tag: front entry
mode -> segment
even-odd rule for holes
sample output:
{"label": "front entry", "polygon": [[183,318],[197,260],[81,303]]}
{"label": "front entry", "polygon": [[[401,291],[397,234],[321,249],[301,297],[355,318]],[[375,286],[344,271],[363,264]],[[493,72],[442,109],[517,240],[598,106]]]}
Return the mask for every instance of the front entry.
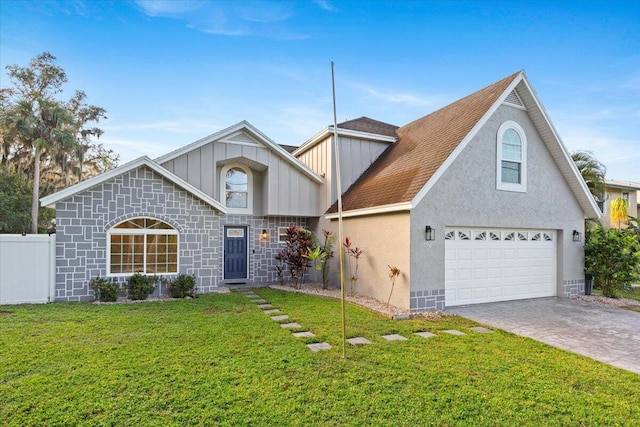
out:
{"label": "front entry", "polygon": [[230,226],[224,228],[224,280],[235,280],[239,281],[248,279],[247,260],[247,231],[246,227]]}

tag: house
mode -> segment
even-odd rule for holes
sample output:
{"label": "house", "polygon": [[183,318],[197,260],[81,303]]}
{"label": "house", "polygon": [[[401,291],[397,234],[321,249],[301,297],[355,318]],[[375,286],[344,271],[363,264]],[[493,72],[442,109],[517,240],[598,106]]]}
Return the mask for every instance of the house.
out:
{"label": "house", "polygon": [[605,182],[605,195],[604,200],[600,205],[603,215],[601,222],[606,227],[617,226],[617,224],[611,224],[610,215],[611,202],[617,198],[621,198],[627,202],[629,215],[637,218],[640,204],[640,183],[636,183],[628,181],[616,180],[611,180],[607,179]]}
{"label": "house", "polygon": [[[364,117],[337,125],[345,234],[366,253],[359,261],[356,291],[382,300],[389,296],[388,265],[396,266],[403,272],[396,282],[391,304],[416,310],[439,309],[457,305],[548,296],[567,296],[584,292],[583,250],[584,218],[598,218],[601,213],[523,72],[518,72],[479,91],[404,126],[399,127]],[[181,272],[197,274],[199,290],[209,292],[222,284],[276,282],[275,256],[282,247],[282,232],[287,225],[305,226],[319,234],[324,230],[337,231],[337,221],[333,125],[325,128],[291,152],[276,144],[249,123],[242,122],[157,159],[142,158],[42,199],[43,204],[57,208],[57,300],[92,299],[87,280],[97,275],[125,277],[138,270],[166,275]]]}

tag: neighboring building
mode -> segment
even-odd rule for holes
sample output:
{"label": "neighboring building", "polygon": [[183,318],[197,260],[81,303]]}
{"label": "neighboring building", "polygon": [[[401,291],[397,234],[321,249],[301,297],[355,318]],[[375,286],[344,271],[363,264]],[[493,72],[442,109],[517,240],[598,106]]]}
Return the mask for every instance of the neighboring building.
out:
{"label": "neighboring building", "polygon": [[[583,249],[584,219],[599,217],[599,210],[523,72],[519,72],[401,128],[364,117],[337,125],[345,234],[365,252],[359,263],[357,292],[384,300],[389,294],[388,265],[401,269],[391,303],[416,310],[439,309],[455,305],[547,296],[567,296],[584,292]],[[93,294],[86,283],[97,274],[125,277],[137,270],[165,275],[180,272],[197,274],[199,290],[207,292],[222,284],[276,282],[275,256],[283,246],[281,236],[286,225],[307,226],[318,234],[324,229],[337,231],[333,126],[328,126],[290,154],[245,121],[157,159],[142,158],[43,199],[42,203],[57,208],[57,300],[91,299]]]}
{"label": "neighboring building", "polygon": [[618,180],[605,180],[605,199],[600,205],[603,215],[601,221],[604,227],[617,226],[611,223],[609,214],[612,201],[618,198],[626,200],[628,205],[629,215],[637,218],[640,207],[639,203],[640,201],[640,183]]}

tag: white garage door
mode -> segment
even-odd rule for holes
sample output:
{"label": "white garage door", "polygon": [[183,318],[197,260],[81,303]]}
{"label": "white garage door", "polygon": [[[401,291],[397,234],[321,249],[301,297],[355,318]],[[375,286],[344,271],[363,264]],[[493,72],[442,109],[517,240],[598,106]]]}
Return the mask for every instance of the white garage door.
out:
{"label": "white garage door", "polygon": [[556,235],[554,231],[546,230],[468,229],[448,228],[445,232],[445,306],[451,306],[551,296],[556,295]]}

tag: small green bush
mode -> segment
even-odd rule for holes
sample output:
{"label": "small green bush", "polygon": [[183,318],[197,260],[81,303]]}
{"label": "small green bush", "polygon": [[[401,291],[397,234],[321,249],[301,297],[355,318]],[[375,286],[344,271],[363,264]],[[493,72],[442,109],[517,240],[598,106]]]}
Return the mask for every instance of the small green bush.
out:
{"label": "small green bush", "polygon": [[102,302],[115,302],[121,289],[121,286],[115,282],[113,278],[105,278],[99,276],[90,280],[90,285],[94,290],[94,292],[96,299]]}
{"label": "small green bush", "polygon": [[132,300],[143,300],[147,299],[150,294],[154,291],[155,287],[155,279],[146,275],[139,273],[135,273],[133,276],[129,277],[127,287],[127,293],[128,297]]}
{"label": "small green bush", "polygon": [[184,298],[188,296],[195,297],[196,281],[195,275],[180,274],[173,280],[167,283],[166,287],[169,291],[171,297],[176,298]]}

